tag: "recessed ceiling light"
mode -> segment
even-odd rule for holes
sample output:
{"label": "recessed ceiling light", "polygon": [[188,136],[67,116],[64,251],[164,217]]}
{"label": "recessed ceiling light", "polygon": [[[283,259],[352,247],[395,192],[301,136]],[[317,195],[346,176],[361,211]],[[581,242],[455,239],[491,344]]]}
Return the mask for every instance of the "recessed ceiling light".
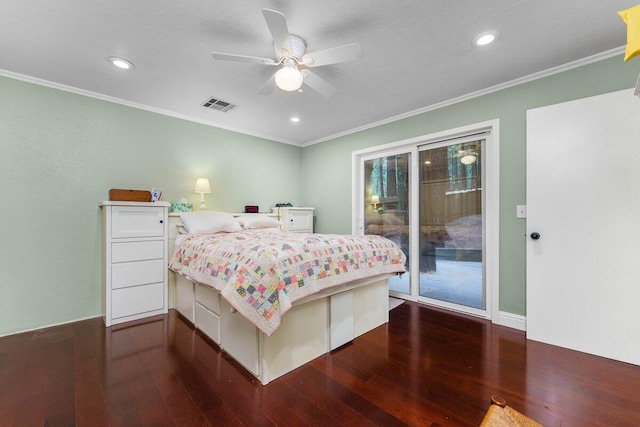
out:
{"label": "recessed ceiling light", "polygon": [[133,63],[123,58],[113,56],[106,59],[113,65],[121,69],[130,69],[134,68],[134,67]]}
{"label": "recessed ceiling light", "polygon": [[296,123],[300,122],[300,118],[298,117],[291,117],[290,121]]}
{"label": "recessed ceiling light", "polygon": [[495,40],[497,36],[497,32],[486,32],[481,34],[476,37],[474,43],[479,46],[482,46],[487,45],[491,43]]}

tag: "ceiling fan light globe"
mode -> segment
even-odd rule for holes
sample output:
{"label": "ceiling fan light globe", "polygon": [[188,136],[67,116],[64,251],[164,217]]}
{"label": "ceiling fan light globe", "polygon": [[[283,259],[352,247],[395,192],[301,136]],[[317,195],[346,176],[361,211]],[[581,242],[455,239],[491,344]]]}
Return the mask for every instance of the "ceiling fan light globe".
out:
{"label": "ceiling fan light globe", "polygon": [[275,74],[275,81],[277,86],[281,89],[287,91],[295,91],[299,89],[302,85],[302,76],[299,70],[294,66],[285,66],[278,70]]}

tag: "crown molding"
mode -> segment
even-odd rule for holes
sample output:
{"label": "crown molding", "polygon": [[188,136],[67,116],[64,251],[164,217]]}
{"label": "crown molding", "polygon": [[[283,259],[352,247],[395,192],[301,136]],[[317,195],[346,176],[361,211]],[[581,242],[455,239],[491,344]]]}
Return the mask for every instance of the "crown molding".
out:
{"label": "crown molding", "polygon": [[626,47],[622,46],[584,58],[532,74],[461,96],[405,113],[374,122],[349,130],[318,139],[302,144],[305,147],[335,139],[393,122],[463,102],[475,98],[533,81],[583,66],[616,56],[624,53]]}
{"label": "crown molding", "polygon": [[189,116],[134,102],[38,78],[0,69],[0,75],[13,79],[93,98],[179,119],[272,141],[300,147],[306,147],[342,137],[386,124],[463,102],[475,98],[546,77],[583,66],[616,56],[624,53],[625,47],[623,46],[535,73],[487,88],[405,113],[374,122],[355,128],[304,143],[300,143],[263,134],[252,132]]}
{"label": "crown molding", "polygon": [[248,132],[244,130],[232,127],[222,125],[218,123],[209,121],[194,117],[169,111],[139,103],[129,101],[103,94],[38,78],[9,71],[0,68],[0,75],[5,77],[55,89],[112,103],[118,104],[154,113],[221,129],[272,141],[301,147],[300,143],[295,142],[257,133]]}

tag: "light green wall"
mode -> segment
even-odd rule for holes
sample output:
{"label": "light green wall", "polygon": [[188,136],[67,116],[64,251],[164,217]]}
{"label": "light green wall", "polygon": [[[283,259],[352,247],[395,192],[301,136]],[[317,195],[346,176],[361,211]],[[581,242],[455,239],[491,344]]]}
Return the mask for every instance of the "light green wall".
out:
{"label": "light green wall", "polygon": [[640,70],[632,63],[624,64],[621,56],[595,63],[436,110],[366,130],[305,148],[303,153],[304,175],[303,180],[307,203],[316,208],[316,231],[327,233],[351,233],[351,155],[352,151],[493,119],[500,120],[500,302],[500,310],[521,315],[525,315],[525,220],[515,218],[516,205],[526,203],[525,186],[525,162],[526,110],[534,108],[633,87]]}
{"label": "light green wall", "polygon": [[110,188],[150,189],[154,187],[163,190],[163,200],[174,201],[184,197],[198,206],[199,196],[192,191],[197,177],[209,177],[213,192],[205,198],[212,210],[239,211],[247,204],[257,204],[264,210],[278,201],[306,204],[300,184],[302,148],[223,130],[11,79],[0,77],[0,193],[2,200],[0,231],[0,335],[99,315],[101,310],[101,230],[99,202],[107,199]]}
{"label": "light green wall", "polygon": [[175,201],[183,197],[196,204],[200,197],[192,192],[196,177],[209,177],[213,188],[206,200],[211,210],[239,211],[247,204],[258,204],[264,210],[279,200],[316,207],[316,232],[349,233],[351,229],[351,151],[497,118],[501,125],[500,310],[518,314],[525,314],[525,223],[515,218],[515,205],[525,203],[525,110],[634,86],[639,69],[617,57],[444,108],[301,149],[292,146],[219,129],[2,77],[0,77],[0,192],[3,208],[0,225],[0,335],[100,315],[101,228],[98,203],[108,197],[109,188],[162,189],[164,200]]}

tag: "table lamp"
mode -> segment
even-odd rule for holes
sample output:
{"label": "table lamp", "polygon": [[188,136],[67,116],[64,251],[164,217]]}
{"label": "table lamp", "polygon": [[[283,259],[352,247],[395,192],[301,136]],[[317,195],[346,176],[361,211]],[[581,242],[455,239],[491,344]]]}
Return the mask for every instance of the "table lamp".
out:
{"label": "table lamp", "polygon": [[207,208],[204,198],[204,194],[208,194],[211,193],[210,184],[208,179],[204,178],[198,178],[196,182],[195,188],[195,192],[200,194],[201,197],[199,209],[202,210],[206,210]]}

